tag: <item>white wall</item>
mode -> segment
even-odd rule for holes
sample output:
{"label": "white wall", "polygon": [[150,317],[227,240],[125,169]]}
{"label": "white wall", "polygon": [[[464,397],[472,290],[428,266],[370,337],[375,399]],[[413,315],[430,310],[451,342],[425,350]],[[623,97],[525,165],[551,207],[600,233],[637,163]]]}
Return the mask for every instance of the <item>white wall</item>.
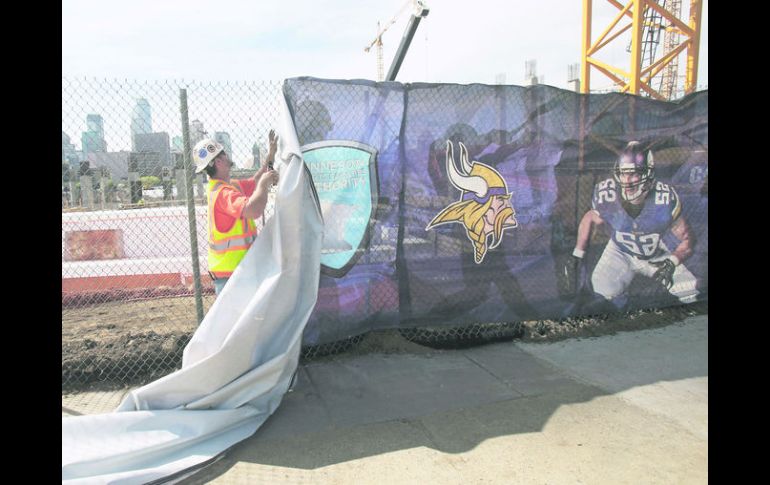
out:
{"label": "white wall", "polygon": [[[62,214],[62,278],[132,274],[178,272],[182,269],[191,267],[191,255],[187,206],[171,207],[112,211],[74,212]],[[114,260],[66,262],[64,258],[66,232],[86,230],[120,230],[122,234],[125,259]],[[196,206],[196,217],[199,258],[203,266],[202,271],[207,271],[207,206]]]}

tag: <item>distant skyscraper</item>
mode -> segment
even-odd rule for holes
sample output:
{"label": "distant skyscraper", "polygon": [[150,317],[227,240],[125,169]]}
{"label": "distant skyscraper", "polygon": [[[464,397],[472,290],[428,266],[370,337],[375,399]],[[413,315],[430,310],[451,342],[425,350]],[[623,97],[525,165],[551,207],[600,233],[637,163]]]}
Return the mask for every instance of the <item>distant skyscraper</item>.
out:
{"label": "distant skyscraper", "polygon": [[133,152],[146,154],[149,153],[157,154],[153,157],[145,156],[140,158],[148,162],[157,162],[158,166],[171,166],[171,161],[170,146],[168,133],[164,132],[155,133],[137,134],[133,136],[134,148]]}
{"label": "distant skyscraper", "polygon": [[103,121],[101,115],[97,114],[88,114],[86,118],[87,127],[87,131],[82,133],[81,138],[81,144],[84,157],[89,153],[102,152],[106,152],[107,149],[104,137]]}
{"label": "distant skyscraper", "polygon": [[139,176],[153,176],[160,177],[162,173],[162,168],[166,166],[160,158],[160,154],[157,152],[144,151],[146,152],[130,152],[129,161],[129,168],[133,163]]}
{"label": "distant skyscraper", "polygon": [[115,179],[128,178],[128,160],[132,153],[128,151],[121,151],[119,152],[110,152],[90,153],[86,156],[90,164],[95,169],[104,167]]}
{"label": "distant skyscraper", "polygon": [[137,101],[132,113],[130,129],[132,137],[132,141],[135,135],[152,133],[151,118],[151,109],[147,100],[143,98],[139,98]]}
{"label": "distant skyscraper", "polygon": [[88,131],[82,133],[81,140],[82,150],[84,154],[99,152],[106,152],[106,144],[103,138],[100,138],[96,132]]}
{"label": "distant skyscraper", "polygon": [[96,133],[98,136],[98,138],[104,139],[103,118],[98,114],[88,114],[86,118],[87,126],[87,131]]}
{"label": "distant skyscraper", "polygon": [[231,139],[229,133],[225,132],[214,132],[214,139],[219,143],[223,145],[227,154],[232,158],[233,153],[232,152]]}
{"label": "distant skyscraper", "polygon": [[72,144],[69,136],[62,130],[62,161],[66,161],[71,164],[77,161],[77,153],[74,144]]}
{"label": "distant skyscraper", "polygon": [[172,144],[171,151],[180,153],[184,151],[184,147],[183,138],[180,136],[176,136],[172,138]]}

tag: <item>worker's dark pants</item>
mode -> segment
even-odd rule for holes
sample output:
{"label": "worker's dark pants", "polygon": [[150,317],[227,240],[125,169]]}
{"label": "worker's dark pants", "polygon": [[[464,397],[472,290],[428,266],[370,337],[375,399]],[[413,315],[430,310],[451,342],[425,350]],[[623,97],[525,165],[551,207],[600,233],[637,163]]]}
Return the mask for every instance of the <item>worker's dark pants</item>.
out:
{"label": "worker's dark pants", "polygon": [[229,278],[218,278],[213,281],[215,292],[217,295],[221,292]]}

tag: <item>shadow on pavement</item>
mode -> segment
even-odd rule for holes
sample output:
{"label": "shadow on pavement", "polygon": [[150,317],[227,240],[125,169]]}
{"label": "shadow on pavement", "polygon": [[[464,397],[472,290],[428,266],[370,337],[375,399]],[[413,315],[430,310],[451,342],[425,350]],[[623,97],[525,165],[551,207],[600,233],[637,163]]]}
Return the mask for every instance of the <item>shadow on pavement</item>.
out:
{"label": "shadow on pavement", "polygon": [[298,384],[273,415],[253,436],[230,449],[223,459],[184,482],[190,484],[207,482],[225,473],[238,462],[310,470],[396,451],[424,447],[452,454],[467,452],[488,439],[504,436],[540,432],[561,406],[585,402],[642,386],[708,376],[708,328],[706,316],[692,317],[684,322],[643,332],[624,332],[613,336],[565,341],[549,344],[496,343],[470,349],[446,351],[434,350],[420,354],[375,354],[339,357],[301,367]]}

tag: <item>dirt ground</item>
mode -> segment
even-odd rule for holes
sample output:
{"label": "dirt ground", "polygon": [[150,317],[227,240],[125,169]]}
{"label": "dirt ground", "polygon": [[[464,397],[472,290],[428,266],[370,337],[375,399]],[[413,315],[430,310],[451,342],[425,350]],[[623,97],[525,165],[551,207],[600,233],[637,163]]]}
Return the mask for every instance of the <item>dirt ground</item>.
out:
{"label": "dirt ground", "polygon": [[[112,302],[62,310],[62,392],[117,388],[145,383],[167,374],[180,367],[182,351],[197,327],[195,301],[193,297],[174,297],[139,301]],[[665,326],[691,315],[708,314],[708,302],[650,310],[641,310],[625,314],[606,317],[573,318],[562,320],[539,320],[522,322],[519,340],[526,342],[538,342],[604,335],[619,332]],[[370,332],[343,345],[348,353],[424,353],[438,351],[407,340],[396,330]],[[335,358],[328,351],[306,354],[305,360]],[[214,296],[203,296],[203,313],[207,312],[214,300]]]}
{"label": "dirt ground", "polygon": [[[197,327],[195,299],[191,297],[174,297],[148,300],[112,302],[62,310],[62,389],[87,389],[91,383],[102,381],[130,384],[150,380],[157,376],[164,375],[181,365],[182,351]],[[203,313],[207,312],[214,300],[213,296],[203,296]]]}

